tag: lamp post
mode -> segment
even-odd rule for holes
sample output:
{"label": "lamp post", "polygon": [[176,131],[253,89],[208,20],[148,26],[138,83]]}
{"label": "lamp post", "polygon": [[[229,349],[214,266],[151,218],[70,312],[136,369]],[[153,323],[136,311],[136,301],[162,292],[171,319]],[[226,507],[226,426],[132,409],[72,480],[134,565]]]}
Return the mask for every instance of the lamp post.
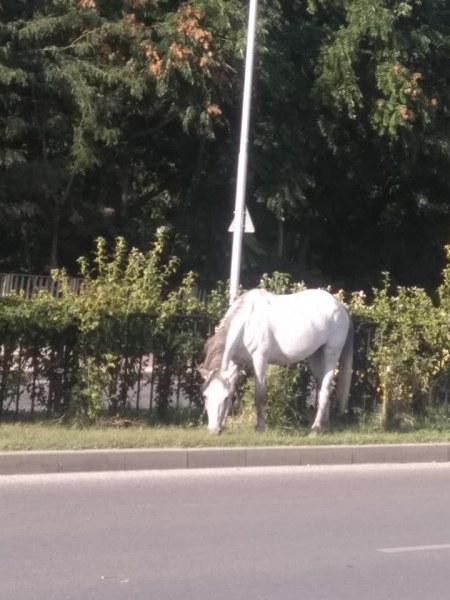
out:
{"label": "lamp post", "polygon": [[230,303],[235,300],[239,286],[241,266],[242,249],[244,222],[248,151],[248,137],[251,107],[251,95],[253,75],[256,22],[257,10],[257,0],[250,0],[249,9],[244,85],[242,108],[241,127],[235,202],[233,238],[230,277]]}

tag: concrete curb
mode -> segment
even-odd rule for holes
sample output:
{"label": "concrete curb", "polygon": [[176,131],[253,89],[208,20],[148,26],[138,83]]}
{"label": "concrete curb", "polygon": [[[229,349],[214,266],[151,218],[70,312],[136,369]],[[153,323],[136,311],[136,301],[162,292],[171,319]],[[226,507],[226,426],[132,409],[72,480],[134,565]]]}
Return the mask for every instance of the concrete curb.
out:
{"label": "concrete curb", "polygon": [[0,475],[114,471],[184,469],[199,468],[244,467],[369,464],[380,463],[405,463],[450,462],[450,442],[437,444],[389,444],[381,445],[265,447],[170,449],[133,449],[111,450],[55,451],[10,452],[0,452]]}

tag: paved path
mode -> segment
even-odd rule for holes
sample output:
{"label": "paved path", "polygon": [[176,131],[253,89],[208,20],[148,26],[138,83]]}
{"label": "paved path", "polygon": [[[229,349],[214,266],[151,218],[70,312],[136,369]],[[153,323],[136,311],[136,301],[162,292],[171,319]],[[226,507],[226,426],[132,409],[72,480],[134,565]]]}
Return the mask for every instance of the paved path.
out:
{"label": "paved path", "polygon": [[450,462],[450,443],[439,444],[401,444],[334,446],[262,447],[244,448],[160,449],[122,450],[49,451],[39,452],[0,452],[0,475],[13,474],[24,474],[109,471],[157,470],[207,468],[322,465],[336,465],[394,463]]}
{"label": "paved path", "polygon": [[450,463],[416,465],[370,465],[154,471],[16,476],[4,476],[0,482],[1,529],[0,542],[0,599],[11,600],[449,600],[450,527]]}

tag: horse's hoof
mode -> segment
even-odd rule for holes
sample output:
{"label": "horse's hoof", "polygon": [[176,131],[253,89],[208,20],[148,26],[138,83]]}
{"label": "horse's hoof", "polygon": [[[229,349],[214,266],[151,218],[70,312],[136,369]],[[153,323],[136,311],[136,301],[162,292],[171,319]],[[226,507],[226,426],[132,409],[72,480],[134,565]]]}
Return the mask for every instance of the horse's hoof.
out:
{"label": "horse's hoof", "polygon": [[209,433],[212,435],[220,435],[222,431],[222,429],[220,428],[214,428],[210,429],[208,428]]}

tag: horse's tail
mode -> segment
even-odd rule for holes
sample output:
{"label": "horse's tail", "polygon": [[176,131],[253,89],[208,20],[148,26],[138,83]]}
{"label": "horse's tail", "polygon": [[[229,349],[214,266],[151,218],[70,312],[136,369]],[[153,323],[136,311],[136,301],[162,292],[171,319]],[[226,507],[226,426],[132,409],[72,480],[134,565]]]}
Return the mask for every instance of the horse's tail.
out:
{"label": "horse's tail", "polygon": [[337,387],[337,396],[339,401],[340,413],[344,414],[347,408],[352,376],[354,340],[354,326],[350,317],[346,341],[343,347],[339,363],[339,371]]}

